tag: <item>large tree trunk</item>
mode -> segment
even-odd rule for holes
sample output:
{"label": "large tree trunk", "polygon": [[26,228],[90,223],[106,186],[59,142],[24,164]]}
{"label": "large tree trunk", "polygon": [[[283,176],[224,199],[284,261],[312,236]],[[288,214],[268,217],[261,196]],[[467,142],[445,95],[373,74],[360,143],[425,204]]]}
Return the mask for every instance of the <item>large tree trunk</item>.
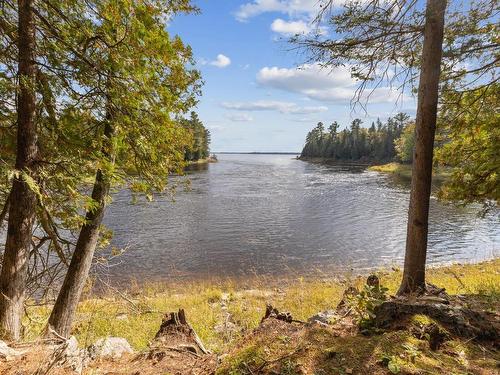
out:
{"label": "large tree trunk", "polygon": [[[106,199],[108,195],[110,187],[110,183],[109,176],[106,176],[102,170],[98,170],[96,176],[91,198],[99,204],[96,209],[86,212],[86,222],[81,229],[73,255],[65,278],[50,316],[48,324],[50,329],[54,330],[58,334],[64,337],[68,337],[71,331],[71,327],[82,292],[89,273],[92,261],[99,236],[101,226],[106,206]],[[113,157],[112,142],[113,132],[111,111],[108,106],[107,113],[107,120],[105,124],[103,154],[111,161]]]}
{"label": "large tree trunk", "polygon": [[425,288],[425,270],[427,247],[429,206],[431,187],[434,142],[436,125],[438,97],[441,66],[444,25],[444,18],[447,0],[428,0],[426,7],[426,16],[418,96],[418,104],[416,118],[416,141],[413,159],[411,193],[410,199],[407,231],[406,250],[403,279],[398,294],[404,294]]}
{"label": "large tree trunk", "polygon": [[[35,192],[29,186],[26,179],[20,175],[14,178],[9,200],[10,200],[7,236],[0,280],[0,327],[4,336],[14,340],[19,339],[30,248],[31,244],[33,225],[35,218],[37,199]],[[35,94],[34,90],[35,76],[35,62],[34,58],[35,38],[35,29],[32,6],[32,0],[18,0],[18,62],[19,92],[17,114],[17,141],[16,170],[31,177],[35,176],[37,154],[38,154],[36,125],[35,118]]]}

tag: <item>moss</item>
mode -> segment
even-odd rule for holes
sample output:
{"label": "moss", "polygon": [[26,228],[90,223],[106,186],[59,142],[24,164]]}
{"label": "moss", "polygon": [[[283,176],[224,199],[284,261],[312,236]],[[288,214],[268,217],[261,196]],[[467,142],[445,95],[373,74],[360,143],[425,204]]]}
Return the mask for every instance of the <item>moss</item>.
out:
{"label": "moss", "polygon": [[428,326],[429,325],[435,323],[432,319],[425,315],[417,314],[418,315],[414,315],[411,319],[411,323],[412,323],[420,327]]}

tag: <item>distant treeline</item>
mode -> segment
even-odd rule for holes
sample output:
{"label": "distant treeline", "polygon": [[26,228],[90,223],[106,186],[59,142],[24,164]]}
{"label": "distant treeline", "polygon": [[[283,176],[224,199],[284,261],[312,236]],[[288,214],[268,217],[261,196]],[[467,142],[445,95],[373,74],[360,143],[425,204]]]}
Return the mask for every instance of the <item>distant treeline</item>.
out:
{"label": "distant treeline", "polygon": [[209,157],[210,149],[209,149],[211,138],[210,131],[204,127],[196,112],[191,112],[191,117],[188,119],[182,119],[181,122],[184,127],[189,130],[193,138],[193,140],[190,147],[187,148],[185,152],[185,161],[195,161]]}
{"label": "distant treeline", "polygon": [[[367,128],[362,127],[363,122],[359,119],[353,120],[349,128],[339,131],[339,124],[335,121],[326,129],[323,123],[319,122],[315,128],[308,133],[301,157],[317,157],[348,161],[357,161],[361,160],[383,162],[397,158],[405,162],[411,162],[411,150],[413,146],[406,141],[406,134],[410,135],[408,142],[413,143],[413,127],[408,114],[400,113],[394,117],[390,118],[384,123],[378,119]],[[404,155],[407,148],[411,149],[408,155]]]}

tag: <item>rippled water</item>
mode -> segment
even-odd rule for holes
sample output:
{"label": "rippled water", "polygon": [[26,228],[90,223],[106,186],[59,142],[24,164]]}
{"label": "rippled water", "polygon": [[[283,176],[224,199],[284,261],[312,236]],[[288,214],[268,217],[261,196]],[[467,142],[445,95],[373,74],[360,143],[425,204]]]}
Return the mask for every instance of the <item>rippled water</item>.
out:
{"label": "rippled water", "polygon": [[[295,160],[289,155],[219,155],[219,162],[208,166],[205,170],[189,172],[191,191],[179,191],[173,203],[168,197],[161,197],[150,203],[145,202],[133,203],[127,190],[117,193],[106,217],[106,223],[114,232],[114,245],[130,248],[110,270],[110,276],[115,279],[134,278],[141,280],[163,279],[173,275],[186,277],[231,276],[254,274],[283,274],[293,271],[304,273],[314,269],[329,272],[349,268],[356,270],[399,264],[403,262],[409,192],[408,183],[395,180],[394,177],[358,169],[327,166]],[[431,204],[429,246],[429,262],[475,261],[500,255],[500,230],[498,213],[481,219],[477,215],[478,207],[459,208],[441,203],[433,199]]]}

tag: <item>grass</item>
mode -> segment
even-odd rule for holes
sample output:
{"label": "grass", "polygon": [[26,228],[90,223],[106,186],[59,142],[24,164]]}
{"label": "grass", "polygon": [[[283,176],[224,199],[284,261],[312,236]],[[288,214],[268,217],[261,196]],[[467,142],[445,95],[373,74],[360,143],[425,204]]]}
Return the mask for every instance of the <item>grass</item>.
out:
{"label": "grass", "polygon": [[[368,167],[368,170],[373,171],[384,173],[388,173],[396,175],[401,177],[410,179],[412,175],[412,164],[403,164],[395,162],[385,164],[381,165],[376,165]],[[448,169],[441,167],[433,169],[433,179],[441,181],[446,180],[450,176],[450,172]]]}
{"label": "grass", "polygon": [[[132,346],[139,350],[146,348],[158,329],[165,313],[184,308],[188,319],[208,348],[218,353],[222,352],[230,348],[233,342],[247,332],[257,327],[264,314],[266,303],[270,303],[277,308],[291,312],[295,319],[304,320],[320,311],[335,308],[347,286],[364,284],[365,277],[348,277],[344,279],[316,279],[294,278],[272,279],[266,277],[236,281],[206,281],[172,284],[151,284],[140,287],[132,287],[124,294],[118,295],[112,292],[99,298],[90,295],[79,305],[74,332],[81,345],[88,345],[96,341],[99,337],[114,336],[126,338]],[[477,264],[457,265],[428,269],[428,281],[445,289],[451,294],[476,294],[485,308],[494,309],[500,298],[500,259]],[[43,307],[30,307],[25,322],[25,341],[35,340],[45,326],[50,310],[50,306]],[[383,285],[389,288],[391,294],[397,290],[402,275],[399,269],[388,271],[381,271],[377,273]],[[230,333],[216,328],[227,320],[228,314],[233,325]]]}

